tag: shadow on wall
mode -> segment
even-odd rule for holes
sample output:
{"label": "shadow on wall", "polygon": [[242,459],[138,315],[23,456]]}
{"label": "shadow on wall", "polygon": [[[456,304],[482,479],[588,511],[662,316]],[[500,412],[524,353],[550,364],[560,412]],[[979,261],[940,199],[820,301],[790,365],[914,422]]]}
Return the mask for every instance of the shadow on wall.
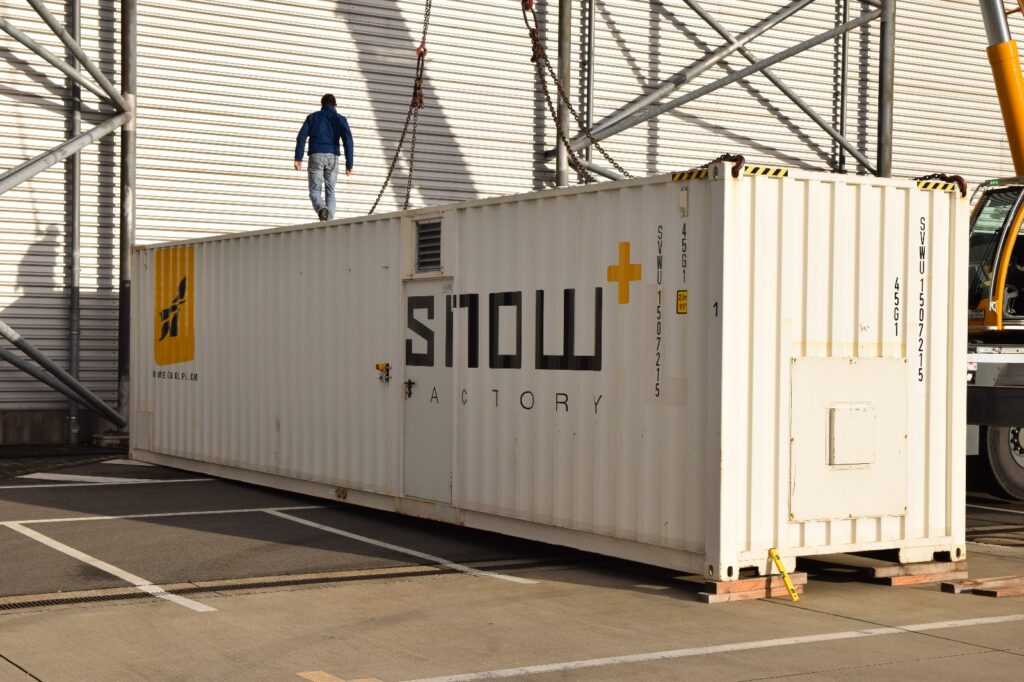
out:
{"label": "shadow on wall", "polygon": [[[391,161],[398,141],[413,86],[416,60],[414,51],[419,42],[419,23],[415,27],[415,34],[402,20],[398,0],[379,0],[373,4],[379,11],[379,16],[387,16],[385,26],[375,26],[373,31],[366,30],[370,21],[381,19],[366,17],[363,3],[354,0],[337,0],[335,14],[347,24],[352,41],[350,54],[354,54],[359,71],[363,74],[371,107],[387,164]],[[420,116],[418,131],[420,142],[417,154],[413,191],[410,203],[414,205],[417,192],[424,202],[429,205],[478,197],[478,192],[472,174],[468,169],[456,135],[439,105],[439,98],[431,83],[429,71],[431,65],[429,58],[423,88],[426,105]],[[389,102],[395,99],[395,84],[383,82],[371,75],[380,68],[379,56],[388,51],[387,61],[408,63],[407,88],[398,88],[401,111]],[[410,141],[408,136],[387,193],[397,207],[403,204],[408,173],[408,153]],[[444,159],[432,158],[422,144],[429,138],[436,148],[444,147]],[[445,175],[445,183],[432,182],[426,167],[441,168]],[[401,46],[394,50],[383,46],[381,31],[387,36],[385,41]],[[383,182],[387,165],[372,171]],[[454,184],[461,188],[456,196],[443,187]],[[358,152],[359,138],[357,130],[354,134]]]}
{"label": "shadow on wall", "polygon": [[[63,85],[55,81],[53,75],[39,71],[24,57],[22,52],[16,53],[10,49],[4,44],[0,44],[0,57],[11,70],[20,72],[25,74],[44,91],[45,95],[37,91],[33,92],[18,89],[4,83],[0,83],[0,96],[15,101],[24,106],[29,106],[43,109],[56,114],[62,113],[65,107],[59,102],[65,95],[66,91]],[[7,38],[6,34],[2,34],[2,38]]]}
{"label": "shadow on wall", "polygon": [[[50,223],[37,226],[35,240],[25,251],[18,266],[14,289],[17,295],[13,302],[0,309],[0,318],[24,336],[26,340],[63,368],[67,368],[68,358],[67,326],[69,299],[65,267],[63,280],[59,274],[65,261],[65,249],[59,224]],[[108,288],[83,291],[81,295],[81,358],[111,358],[109,378],[88,369],[88,363],[82,362],[81,380],[92,392],[110,397],[116,386],[112,360],[115,351],[110,346],[112,320],[116,318],[117,294]],[[67,408],[43,407],[43,403],[58,404],[67,401],[64,397],[5,362],[0,361],[0,411],[62,412]],[[54,419],[13,419],[12,414],[6,414],[0,432],[0,443],[7,444],[65,442],[64,416]],[[112,427],[83,407],[80,411],[82,440]],[[0,340],[5,348],[28,360],[5,340]]]}

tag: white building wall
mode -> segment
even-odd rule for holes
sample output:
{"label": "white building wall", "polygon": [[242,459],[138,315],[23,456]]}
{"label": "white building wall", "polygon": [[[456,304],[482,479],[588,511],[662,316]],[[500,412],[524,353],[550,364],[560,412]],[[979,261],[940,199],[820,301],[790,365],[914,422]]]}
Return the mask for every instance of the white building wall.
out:
{"label": "white building wall", "polygon": [[[410,97],[423,5],[420,0],[139,0],[138,241],[142,243],[293,224],[314,219],[306,194],[305,174],[291,170],[295,133],[324,92],[334,92],[353,129],[356,145],[355,175],[339,179],[339,217],[364,214],[373,203],[398,139]],[[542,188],[551,184],[554,167],[539,156],[555,139],[530,60],[531,49],[518,2],[434,2],[429,34],[425,109],[421,117],[412,205],[417,206]],[[1012,172],[984,50],[985,36],[974,0],[899,0],[898,9],[894,166],[898,176],[937,171],[960,172],[973,180]],[[757,162],[826,170],[836,149],[829,138],[760,74],[608,140],[606,147],[627,170],[638,176],[694,166],[729,150]],[[67,362],[63,170],[58,166],[0,197],[0,317],[61,363]],[[596,0],[595,121],[723,42],[682,1]],[[116,134],[87,150],[83,179],[83,379],[107,401],[115,398],[118,187]],[[5,35],[0,35],[0,166],[8,168],[59,143],[64,136],[65,78]],[[850,37],[849,135],[873,160],[877,70],[877,24]],[[775,67],[775,72],[830,121],[834,119],[835,44],[829,42]],[[114,0],[82,0],[84,44],[115,82],[119,3]],[[834,22],[837,0],[820,0],[748,46],[761,58],[818,34]],[[61,408],[65,401],[4,365],[0,369],[0,410]],[[702,4],[736,35],[787,2],[783,0],[709,0]],[[63,50],[24,0],[0,0],[1,14],[57,52]],[[536,2],[552,57],[556,58],[556,0]],[[404,195],[407,154],[403,156],[381,210],[398,207]],[[748,64],[735,55],[686,87],[699,87]],[[104,118],[87,92],[85,125]],[[63,4],[50,0],[49,7],[60,16]]]}

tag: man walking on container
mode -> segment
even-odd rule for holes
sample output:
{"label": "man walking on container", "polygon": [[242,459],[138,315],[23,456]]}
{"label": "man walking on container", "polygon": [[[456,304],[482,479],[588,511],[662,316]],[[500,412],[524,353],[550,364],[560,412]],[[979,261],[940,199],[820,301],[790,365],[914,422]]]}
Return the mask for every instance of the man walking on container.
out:
{"label": "man walking on container", "polygon": [[307,116],[297,137],[294,166],[295,170],[301,170],[304,148],[309,137],[309,153],[308,180],[310,200],[320,220],[324,221],[334,219],[336,203],[335,189],[340,151],[339,139],[343,145],[346,162],[345,174],[351,177],[354,156],[352,135],[346,118],[336,112],[336,100],[333,94],[325,94],[321,100],[322,109]]}

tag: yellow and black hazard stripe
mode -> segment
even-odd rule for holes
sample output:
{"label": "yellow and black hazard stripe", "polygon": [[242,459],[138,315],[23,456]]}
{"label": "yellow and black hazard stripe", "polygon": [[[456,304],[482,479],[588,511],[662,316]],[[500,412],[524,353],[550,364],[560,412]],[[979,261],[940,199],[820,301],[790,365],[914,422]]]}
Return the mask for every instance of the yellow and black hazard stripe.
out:
{"label": "yellow and black hazard stripe", "polygon": [[[742,171],[744,175],[751,176],[786,177],[789,175],[789,169],[784,168],[761,166],[745,166]],[[673,173],[673,181],[680,182],[696,179],[705,179],[708,175],[708,168],[698,168],[685,171]]]}
{"label": "yellow and black hazard stripe", "polygon": [[683,182],[695,179],[703,179],[707,178],[708,172],[708,168],[705,167],[701,168],[697,168],[686,171],[675,172],[672,177],[674,182]]}
{"label": "yellow and black hazard stripe", "polygon": [[928,180],[926,181],[918,181],[917,184],[918,189],[940,191],[956,191],[958,188],[956,183],[937,180]]}
{"label": "yellow and black hazard stripe", "polygon": [[783,177],[787,177],[789,174],[789,169],[776,167],[760,166],[746,166],[743,170],[744,175],[751,176]]}

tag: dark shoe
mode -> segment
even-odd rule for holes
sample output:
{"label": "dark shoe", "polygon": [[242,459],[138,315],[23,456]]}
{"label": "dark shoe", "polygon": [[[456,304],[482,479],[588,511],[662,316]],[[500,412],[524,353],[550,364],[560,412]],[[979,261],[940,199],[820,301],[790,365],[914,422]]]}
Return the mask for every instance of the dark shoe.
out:
{"label": "dark shoe", "polygon": [[329,218],[329,212],[327,208],[323,208],[319,210],[318,214],[320,221],[327,221]]}

